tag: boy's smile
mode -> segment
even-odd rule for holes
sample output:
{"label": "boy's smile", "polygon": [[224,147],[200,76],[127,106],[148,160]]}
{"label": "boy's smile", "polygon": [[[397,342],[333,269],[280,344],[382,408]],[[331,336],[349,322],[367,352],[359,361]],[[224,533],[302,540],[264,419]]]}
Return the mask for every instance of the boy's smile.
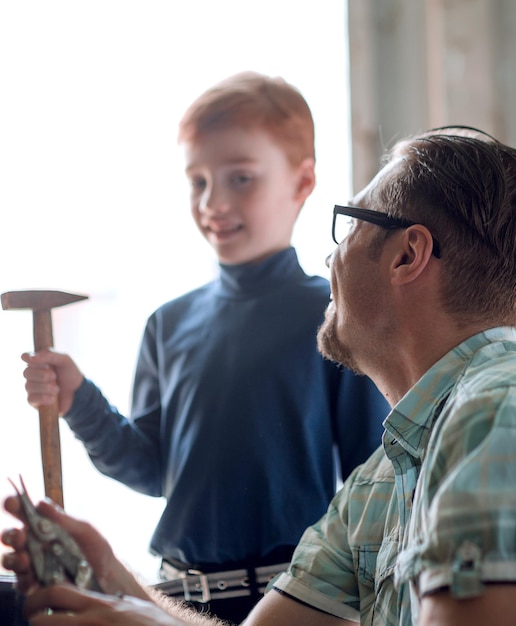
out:
{"label": "boy's smile", "polygon": [[216,252],[221,263],[234,264],[259,261],[289,246],[294,224],[302,204],[311,191],[314,183],[313,159],[305,159],[297,168],[291,164],[282,148],[273,140],[268,132],[258,128],[248,129],[233,127],[208,132],[193,142],[184,144],[186,163],[186,173],[191,185],[191,211],[198,228]]}

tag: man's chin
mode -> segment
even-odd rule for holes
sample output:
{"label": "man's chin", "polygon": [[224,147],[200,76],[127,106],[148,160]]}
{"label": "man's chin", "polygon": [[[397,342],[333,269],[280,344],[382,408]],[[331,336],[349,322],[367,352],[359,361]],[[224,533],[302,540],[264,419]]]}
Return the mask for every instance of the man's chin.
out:
{"label": "man's chin", "polygon": [[323,357],[350,369],[356,374],[362,374],[358,368],[354,360],[350,351],[346,345],[341,342],[336,333],[335,326],[330,320],[326,319],[321,326],[317,335],[317,346],[319,351]]}

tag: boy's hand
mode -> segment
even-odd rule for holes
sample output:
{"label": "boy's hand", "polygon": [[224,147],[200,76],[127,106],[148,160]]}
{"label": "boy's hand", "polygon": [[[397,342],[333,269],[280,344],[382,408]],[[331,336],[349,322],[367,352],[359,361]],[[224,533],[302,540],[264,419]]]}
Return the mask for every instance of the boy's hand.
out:
{"label": "boy's hand", "polygon": [[27,392],[29,404],[36,408],[53,404],[57,399],[59,414],[64,415],[69,411],[72,405],[75,392],[81,384],[84,378],[82,374],[72,359],[67,355],[45,349],[33,354],[24,353],[21,358],[27,365],[24,374],[26,381],[25,388]]}

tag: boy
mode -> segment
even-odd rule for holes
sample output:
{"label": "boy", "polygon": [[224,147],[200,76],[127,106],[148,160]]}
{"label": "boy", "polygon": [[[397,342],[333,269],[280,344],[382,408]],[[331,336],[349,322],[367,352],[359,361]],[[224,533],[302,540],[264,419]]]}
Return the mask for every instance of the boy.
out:
{"label": "boy", "polygon": [[210,283],[160,307],[148,320],[136,369],[131,419],[121,416],[67,356],[46,352],[34,356],[24,355],[29,403],[38,407],[59,395],[60,411],[100,471],[147,495],[165,497],[168,502],[151,541],[151,550],[163,557],[163,589],[174,596],[196,601],[224,619],[240,622],[259,598],[269,578],[283,569],[304,529],[322,515],[335,491],[334,446],[337,450],[343,478],[379,444],[387,405],[368,378],[356,376],[321,358],[316,349],[316,334],[330,295],[326,279],[304,275],[290,242],[295,220],[315,184],[314,128],[311,113],[301,93],[281,79],[243,72],[209,89],[190,106],[180,123],[179,140],[185,151],[187,177],[191,185],[191,211],[199,230],[214,249],[220,262],[220,276]]}

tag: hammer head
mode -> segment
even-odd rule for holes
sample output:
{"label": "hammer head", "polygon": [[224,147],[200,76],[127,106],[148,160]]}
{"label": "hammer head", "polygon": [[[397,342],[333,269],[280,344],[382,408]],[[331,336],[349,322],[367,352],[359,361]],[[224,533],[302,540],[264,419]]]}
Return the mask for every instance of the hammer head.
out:
{"label": "hammer head", "polygon": [[16,309],[28,309],[34,311],[39,311],[48,310],[86,299],[88,296],[57,291],[49,290],[26,290],[24,291],[14,291],[6,292],[1,295],[1,302],[3,310]]}

